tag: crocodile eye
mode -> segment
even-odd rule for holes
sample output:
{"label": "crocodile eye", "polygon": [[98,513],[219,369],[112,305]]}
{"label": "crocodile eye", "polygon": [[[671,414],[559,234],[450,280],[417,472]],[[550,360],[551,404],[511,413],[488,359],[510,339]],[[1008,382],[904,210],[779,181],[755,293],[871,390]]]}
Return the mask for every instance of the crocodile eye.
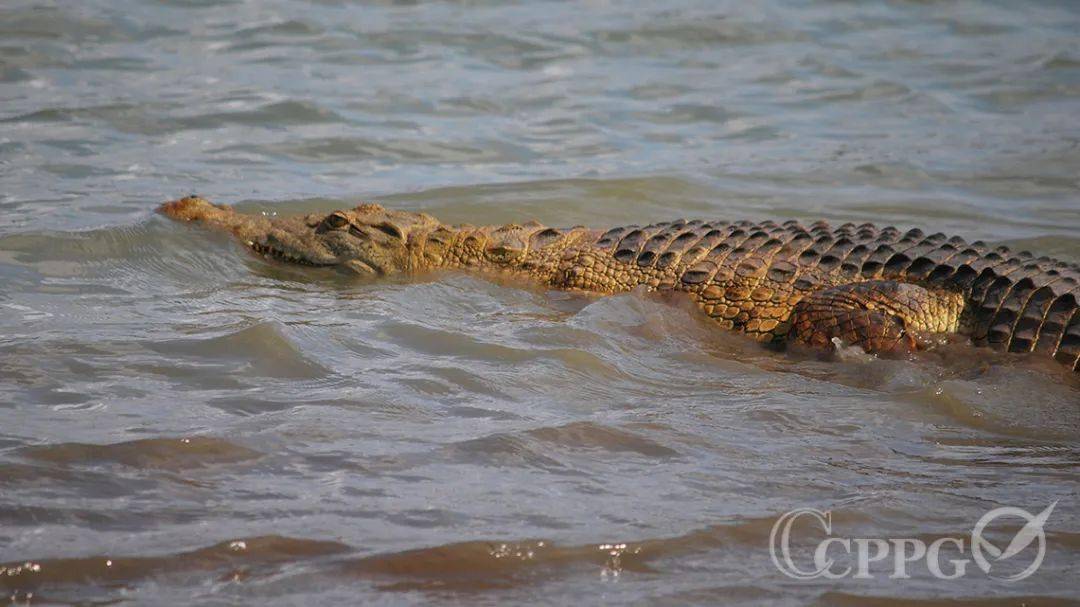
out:
{"label": "crocodile eye", "polygon": [[323,223],[328,229],[337,229],[342,227],[349,223],[348,219],[340,214],[335,213],[326,217]]}

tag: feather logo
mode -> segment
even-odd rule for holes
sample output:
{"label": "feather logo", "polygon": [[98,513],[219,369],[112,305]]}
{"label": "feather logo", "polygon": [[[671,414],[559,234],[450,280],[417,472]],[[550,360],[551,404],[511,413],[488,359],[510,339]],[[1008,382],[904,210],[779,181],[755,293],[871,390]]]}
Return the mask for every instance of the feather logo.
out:
{"label": "feather logo", "polygon": [[[1002,507],[989,511],[979,519],[972,532],[971,550],[975,562],[985,573],[1003,581],[1012,582],[1025,579],[1037,571],[1045,555],[1046,541],[1044,525],[1058,502],[1055,501],[1040,513],[1033,515],[1023,509],[1014,507]],[[1001,549],[983,536],[987,526],[1000,517],[1019,517],[1026,522],[1005,548]],[[998,576],[991,573],[994,564],[1009,560],[1023,551],[1034,542],[1038,543],[1036,556],[1030,565],[1018,573]]]}

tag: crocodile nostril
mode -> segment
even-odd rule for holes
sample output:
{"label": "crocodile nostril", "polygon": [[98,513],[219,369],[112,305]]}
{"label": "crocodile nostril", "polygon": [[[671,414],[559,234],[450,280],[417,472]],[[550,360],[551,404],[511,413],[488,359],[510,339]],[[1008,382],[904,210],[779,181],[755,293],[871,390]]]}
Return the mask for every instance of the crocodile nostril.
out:
{"label": "crocodile nostril", "polygon": [[366,233],[356,226],[354,225],[350,225],[349,232],[351,235],[364,240],[370,240],[370,235]]}

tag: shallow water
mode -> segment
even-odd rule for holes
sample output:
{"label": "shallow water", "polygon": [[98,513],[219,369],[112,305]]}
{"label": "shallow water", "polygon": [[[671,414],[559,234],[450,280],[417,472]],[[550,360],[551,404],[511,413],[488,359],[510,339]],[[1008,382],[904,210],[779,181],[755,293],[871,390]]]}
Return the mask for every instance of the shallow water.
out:
{"label": "shallow water", "polygon": [[[152,215],[155,204],[192,191],[258,213],[330,210],[363,199],[477,224],[536,219],[552,224],[605,226],[677,217],[826,219],[930,228],[1080,261],[1080,13],[1072,3],[896,2],[873,6],[834,2],[557,4],[131,1],[77,3],[6,2],[0,10],[0,558],[0,591],[18,602],[462,603],[869,604],[964,599],[957,604],[1063,604],[1080,599],[1075,579],[1080,553],[1080,384],[1055,366],[952,344],[908,361],[846,355],[839,362],[771,352],[716,330],[683,303],[640,293],[600,299],[453,274],[366,284],[326,271],[285,267],[254,258],[220,236],[202,234]],[[769,560],[769,533],[780,514],[802,506],[831,510],[837,535],[868,538],[967,537],[979,516],[999,505],[1039,512],[1054,501],[1041,570],[1016,584],[991,580],[972,564],[966,576],[945,582],[912,564],[912,579],[889,579],[886,564],[869,580],[789,580]],[[1003,527],[989,537],[1004,547],[1015,530]],[[810,548],[823,534],[809,525],[801,529]]]}

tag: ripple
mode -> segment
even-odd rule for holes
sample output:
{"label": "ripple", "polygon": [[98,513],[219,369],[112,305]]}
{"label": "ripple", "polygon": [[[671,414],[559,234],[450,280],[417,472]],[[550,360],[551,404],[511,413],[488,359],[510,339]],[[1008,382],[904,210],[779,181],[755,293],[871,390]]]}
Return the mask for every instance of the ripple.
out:
{"label": "ripple", "polygon": [[440,449],[440,454],[450,461],[462,464],[473,464],[497,466],[510,466],[541,469],[559,473],[574,473],[561,462],[538,449],[527,440],[521,437],[505,434],[497,434],[470,440],[458,442]]}
{"label": "ripple", "polygon": [[161,26],[149,26],[131,20],[82,15],[52,7],[40,7],[31,10],[19,9],[4,11],[4,17],[0,22],[0,35],[32,39],[61,39],[76,42],[140,42],[164,36],[175,36],[183,34],[178,30]]}
{"label": "ripple", "polygon": [[498,141],[441,142],[423,139],[389,139],[377,140],[355,137],[348,138],[329,137],[325,138],[291,140],[259,146],[245,145],[229,146],[217,149],[214,153],[232,153],[239,152],[282,157],[304,162],[353,162],[359,159],[375,159],[408,162],[437,163],[482,163],[514,161],[521,162],[533,156],[526,148]]}
{"label": "ripple", "polygon": [[733,45],[774,44],[799,40],[805,37],[800,32],[761,24],[739,23],[727,19],[722,15],[704,15],[692,22],[670,19],[665,23],[643,25],[637,28],[597,30],[591,34],[597,42],[612,49],[630,49],[654,53],[678,50]]}
{"label": "ripple", "polygon": [[505,361],[513,363],[521,363],[543,357],[544,353],[486,342],[473,336],[411,324],[396,323],[383,328],[386,335],[395,341],[417,351],[432,355],[488,361]]}
{"label": "ripple", "polygon": [[589,422],[575,422],[563,426],[538,428],[528,431],[528,435],[541,441],[562,447],[574,449],[597,449],[614,453],[623,452],[631,452],[653,458],[666,458],[680,455],[675,450],[634,433]]}
{"label": "ripple", "polygon": [[49,107],[4,119],[3,123],[55,123],[102,124],[111,130],[121,133],[144,135],[161,135],[170,133],[176,130],[176,123],[168,119],[162,120],[152,106],[126,104],[109,104],[93,106],[71,107]]}
{"label": "ripple", "polygon": [[320,34],[324,31],[321,28],[307,21],[297,20],[288,20],[251,27],[244,28],[233,34],[239,38],[257,38],[265,35],[278,36],[276,35],[295,36],[303,36]]}
{"label": "ripple", "polygon": [[181,470],[224,464],[230,464],[248,461],[260,457],[261,453],[223,439],[204,436],[195,436],[188,438],[164,438],[144,439],[104,445],[68,443],[25,448],[21,452],[24,456],[38,461],[69,465],[92,465],[98,463],[116,463],[137,468],[148,469]]}
{"label": "ripple", "polygon": [[621,573],[655,574],[659,572],[651,563],[708,550],[727,543],[750,545],[769,530],[761,521],[749,519],[732,525],[719,525],[668,538],[635,541],[619,538],[587,544],[566,545],[543,539],[507,541],[470,541],[384,554],[347,561],[343,568],[350,574],[376,578],[383,581],[383,590],[410,591],[414,590],[469,592],[535,582],[550,578],[596,575],[618,577]]}
{"label": "ripple", "polygon": [[184,116],[163,115],[164,107],[154,107],[119,104],[83,107],[49,108],[4,119],[2,123],[47,123],[78,122],[101,123],[120,132],[150,135],[158,135],[204,129],[216,129],[231,125],[277,129],[289,126],[329,124],[344,122],[344,118],[338,114],[309,101],[289,100],[265,104],[250,110],[210,112]]}
{"label": "ripple", "polygon": [[290,379],[295,380],[325,378],[331,373],[329,369],[309,359],[284,333],[278,323],[264,322],[219,336],[202,339],[182,339],[164,340],[148,344],[149,349],[171,356],[183,356],[198,360],[215,360],[238,374]]}
{"label": "ripple", "polygon": [[220,575],[250,567],[277,565],[345,552],[349,548],[339,543],[268,535],[233,539],[206,548],[164,556],[130,557],[104,554],[79,558],[26,560],[0,565],[0,588],[20,592],[35,591],[45,587],[50,592],[61,590],[63,586],[84,587],[98,585],[114,587],[147,578],[183,574],[216,572]]}
{"label": "ripple", "polygon": [[338,114],[309,101],[283,101],[263,105],[252,110],[210,113],[206,113],[173,120],[175,130],[198,129],[214,129],[229,125],[241,125],[253,127],[261,127],[280,128],[297,125],[328,124],[344,122],[344,118]]}

